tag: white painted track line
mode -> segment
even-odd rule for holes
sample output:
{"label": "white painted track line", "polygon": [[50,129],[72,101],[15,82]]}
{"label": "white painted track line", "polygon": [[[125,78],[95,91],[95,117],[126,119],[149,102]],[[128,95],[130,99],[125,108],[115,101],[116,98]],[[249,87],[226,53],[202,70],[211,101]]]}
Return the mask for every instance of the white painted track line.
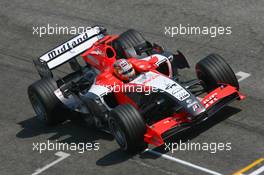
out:
{"label": "white painted track line", "polygon": [[145,152],[149,152],[150,153],[161,157],[168,160],[179,163],[180,164],[190,167],[194,169],[196,169],[204,172],[208,174],[215,175],[222,175],[222,174],[215,171],[210,170],[206,168],[196,165],[180,159],[164,154],[161,153],[150,149],[146,149]]}
{"label": "white painted track line", "polygon": [[71,155],[67,153],[65,153],[60,151],[60,152],[55,153],[56,156],[60,157],[60,158],[48,164],[41,168],[36,170],[32,175],[37,175],[41,173],[51,167],[58,163],[69,156]]}
{"label": "white painted track line", "polygon": [[264,172],[264,166],[261,167],[253,172],[248,175],[259,175]]}
{"label": "white painted track line", "polygon": [[244,72],[240,71],[235,74],[240,77],[238,80],[238,82],[240,82],[244,80],[250,76],[251,74]]}

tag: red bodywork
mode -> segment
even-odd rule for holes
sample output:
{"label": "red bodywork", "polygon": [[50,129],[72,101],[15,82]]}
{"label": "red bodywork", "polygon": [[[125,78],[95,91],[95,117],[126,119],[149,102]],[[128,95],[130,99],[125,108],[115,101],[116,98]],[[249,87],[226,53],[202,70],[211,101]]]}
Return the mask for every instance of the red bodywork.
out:
{"label": "red bodywork", "polygon": [[[111,68],[112,68],[113,63],[116,61],[116,52],[112,46],[111,47],[111,42],[119,37],[117,36],[119,35],[107,35],[105,37],[93,44],[93,46],[84,53],[81,55],[85,61],[97,69],[101,72],[102,72]],[[111,55],[110,53],[111,51]]]}
{"label": "red bodywork", "polygon": [[[110,45],[114,40],[118,38],[118,35],[107,35],[102,39],[96,42],[92,47],[82,54],[83,59],[88,63],[97,69],[100,73],[96,79],[96,84],[107,85],[113,86],[118,85],[121,87],[125,85],[122,81],[117,78],[113,73],[113,65],[116,60],[116,50]],[[144,136],[144,141],[149,144],[157,146],[164,144],[164,141],[161,135],[173,128],[179,126],[184,123],[189,123],[193,122],[188,119],[188,114],[184,112],[179,113],[167,117],[151,125],[152,126],[147,125],[147,130]],[[224,87],[220,87],[214,90],[204,97],[201,102],[207,110],[208,109],[212,108],[214,104],[231,95],[235,94],[239,100],[243,100],[246,96],[241,95],[235,88],[229,85],[225,85]],[[155,64],[158,60],[154,55],[149,61],[141,60],[134,58],[128,58],[128,60],[133,66],[137,72],[156,71],[157,66]],[[115,93],[115,96],[119,104],[126,104],[128,103],[132,105],[137,109],[140,109],[135,102],[131,99],[124,93],[120,92],[121,93]],[[150,115],[145,117],[151,117]]]}

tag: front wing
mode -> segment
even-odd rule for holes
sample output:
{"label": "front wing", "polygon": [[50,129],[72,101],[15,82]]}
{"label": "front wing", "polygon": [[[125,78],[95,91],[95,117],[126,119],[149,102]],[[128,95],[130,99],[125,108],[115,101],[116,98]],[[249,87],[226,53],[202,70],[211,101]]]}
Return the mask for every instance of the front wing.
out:
{"label": "front wing", "polygon": [[197,124],[205,120],[213,115],[231,102],[235,100],[242,100],[245,98],[235,87],[228,85],[223,84],[211,92],[202,99],[201,102],[207,110],[203,114],[198,116],[194,119],[188,119],[188,113],[184,112],[174,114],[159,121],[150,126],[147,126],[147,131],[144,136],[144,141],[149,144],[151,144],[155,146],[159,146],[164,144],[164,140],[177,133],[181,131],[189,128],[195,124]]}

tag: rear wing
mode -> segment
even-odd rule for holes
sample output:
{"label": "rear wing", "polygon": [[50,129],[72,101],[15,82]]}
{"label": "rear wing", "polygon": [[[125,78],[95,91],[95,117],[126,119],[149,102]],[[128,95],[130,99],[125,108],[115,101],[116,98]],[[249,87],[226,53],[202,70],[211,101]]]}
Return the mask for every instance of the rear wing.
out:
{"label": "rear wing", "polygon": [[44,63],[49,70],[51,70],[61,65],[75,57],[79,55],[83,52],[90,48],[96,42],[101,39],[105,36],[106,29],[102,27],[96,26],[94,26],[83,33],[71,39],[48,52],[41,56],[40,56],[39,60],[42,64]]}

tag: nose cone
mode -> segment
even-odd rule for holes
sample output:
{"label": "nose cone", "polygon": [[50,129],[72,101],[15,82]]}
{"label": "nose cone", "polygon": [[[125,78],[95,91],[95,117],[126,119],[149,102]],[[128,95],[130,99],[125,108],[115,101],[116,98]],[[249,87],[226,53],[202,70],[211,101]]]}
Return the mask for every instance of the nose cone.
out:
{"label": "nose cone", "polygon": [[193,117],[197,116],[201,114],[206,110],[199,100],[194,96],[190,96],[189,98],[182,102],[182,106],[186,109],[184,110],[192,116],[190,117],[194,116]]}

